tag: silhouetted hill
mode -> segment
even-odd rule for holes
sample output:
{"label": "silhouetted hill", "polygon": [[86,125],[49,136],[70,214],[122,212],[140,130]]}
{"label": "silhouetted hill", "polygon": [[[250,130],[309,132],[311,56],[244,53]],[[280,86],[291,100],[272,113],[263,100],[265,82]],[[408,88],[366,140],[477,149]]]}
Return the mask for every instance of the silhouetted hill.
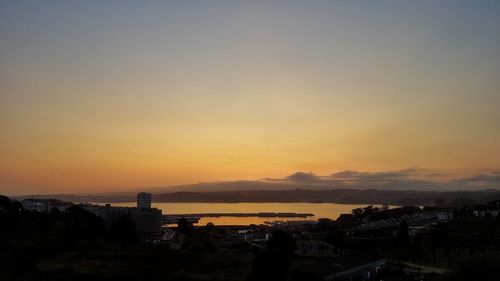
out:
{"label": "silhouetted hill", "polygon": [[373,189],[365,190],[348,190],[344,189],[328,190],[312,190],[294,189],[296,190],[278,191],[266,191],[262,190],[240,191],[196,192],[181,192],[158,194],[154,196],[154,201],[159,202],[307,202],[330,203],[369,204],[382,204],[384,203],[396,205],[435,205],[439,203],[449,205],[457,205],[472,204],[489,201],[500,198],[500,191],[492,190],[470,191],[451,191],[447,192],[427,191],[409,191],[377,190]]}
{"label": "silhouetted hill", "polygon": [[[191,192],[185,191],[153,194],[153,202],[204,202],[208,203],[227,202],[233,203],[240,202],[298,202],[323,203],[368,204],[413,205],[417,206],[424,205],[433,205],[456,206],[470,205],[500,199],[500,190],[460,191],[425,191],[403,190],[353,189],[339,189],[317,190],[294,189],[292,190],[255,190],[233,191]],[[88,195],[61,194],[57,195],[34,195],[17,197],[18,199],[29,198],[54,198],[74,202],[91,202],[102,203],[133,202],[137,200],[135,194],[95,195]]]}

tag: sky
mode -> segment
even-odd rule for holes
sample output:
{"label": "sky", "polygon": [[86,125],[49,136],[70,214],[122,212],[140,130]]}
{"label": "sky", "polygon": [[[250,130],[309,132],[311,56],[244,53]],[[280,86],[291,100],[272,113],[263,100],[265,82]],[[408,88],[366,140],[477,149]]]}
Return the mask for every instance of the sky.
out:
{"label": "sky", "polygon": [[350,170],[369,173],[398,171],[413,167],[446,171],[462,177],[500,170],[500,1],[323,1],[263,0],[193,1],[189,0],[151,1],[0,1],[0,194],[112,192],[147,187],[206,182],[285,177],[298,171],[324,176]]}

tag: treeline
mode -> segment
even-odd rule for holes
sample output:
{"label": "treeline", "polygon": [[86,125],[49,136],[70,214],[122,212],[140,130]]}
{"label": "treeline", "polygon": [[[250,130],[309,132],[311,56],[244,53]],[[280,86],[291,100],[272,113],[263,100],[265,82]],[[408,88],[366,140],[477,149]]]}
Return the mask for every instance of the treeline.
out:
{"label": "treeline", "polygon": [[[223,281],[238,280],[280,280],[290,272],[290,260],[296,247],[293,237],[286,232],[274,232],[268,246],[262,250],[256,249],[245,243],[238,244],[233,251],[219,251],[214,242],[225,233],[225,229],[216,229],[212,223],[197,229],[185,219],[181,219],[178,224],[176,241],[182,242],[180,249],[171,249],[168,244],[141,242],[135,235],[133,222],[128,217],[123,217],[110,224],[106,224],[101,218],[75,205],[62,212],[55,208],[47,212],[28,211],[19,202],[0,195],[0,280],[52,281],[67,280],[100,280],[104,281],[121,280]],[[294,278],[298,281],[308,280]]]}
{"label": "treeline", "polygon": [[111,224],[106,224],[103,219],[75,205],[62,212],[55,208],[47,212],[37,212],[24,209],[18,201],[12,201],[4,196],[0,196],[0,280],[21,280],[40,275],[35,261],[41,258],[52,257],[67,252],[81,250],[89,251],[118,250],[132,246],[140,241],[135,233],[135,226],[132,220],[126,216],[119,218]]}
{"label": "treeline", "polygon": [[[404,261],[434,267],[447,268],[445,275],[427,276],[423,280],[461,281],[470,280],[497,280],[500,273],[500,216],[487,215],[478,217],[476,212],[481,210],[500,211],[500,201],[494,201],[486,204],[460,207],[453,210],[454,218],[446,223],[433,223],[426,226],[425,231],[417,232],[410,235],[410,226],[404,221],[394,228],[363,230],[353,233],[352,229],[365,223],[385,219],[396,218],[421,212],[439,210],[439,208],[427,207],[422,209],[413,207],[404,207],[386,210],[371,206],[354,209],[351,214],[343,214],[336,220],[322,219],[309,231],[319,233],[325,233],[324,240],[340,252],[353,252],[363,255],[379,255],[394,261]],[[402,269],[396,274],[402,276],[406,275]],[[415,280],[413,279],[396,279],[400,280]]]}

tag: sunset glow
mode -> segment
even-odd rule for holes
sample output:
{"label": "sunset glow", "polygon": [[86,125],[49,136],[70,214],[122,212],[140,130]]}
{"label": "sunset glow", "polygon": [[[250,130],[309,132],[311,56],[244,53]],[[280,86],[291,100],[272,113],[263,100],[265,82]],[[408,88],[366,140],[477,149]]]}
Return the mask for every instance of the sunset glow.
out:
{"label": "sunset glow", "polygon": [[345,170],[368,171],[393,171],[415,166],[471,174],[480,169],[500,169],[500,3],[491,0],[471,7],[472,1],[432,1],[398,1],[324,1],[314,6],[302,1],[270,1],[287,3],[267,5],[262,1],[160,1],[138,7],[139,1],[125,1],[118,7],[107,1],[33,1],[29,6],[20,1],[1,1],[0,9],[0,192],[7,194],[108,192],[134,190],[138,188],[204,182],[285,177],[298,170],[326,175]]}

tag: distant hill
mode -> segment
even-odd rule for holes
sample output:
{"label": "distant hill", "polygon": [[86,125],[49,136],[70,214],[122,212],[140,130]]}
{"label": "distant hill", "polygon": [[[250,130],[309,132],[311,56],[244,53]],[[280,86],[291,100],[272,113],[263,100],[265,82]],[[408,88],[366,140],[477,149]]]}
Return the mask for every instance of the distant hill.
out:
{"label": "distant hill", "polygon": [[[292,189],[290,190],[253,190],[231,191],[193,192],[187,191],[153,194],[153,202],[208,202],[212,203],[223,202],[235,203],[240,202],[299,202],[322,203],[370,204],[413,205],[415,206],[426,205],[454,206],[471,205],[500,199],[500,190],[460,191],[429,191],[362,189],[336,189],[316,190]],[[69,195],[60,194],[58,195],[34,195],[17,197],[18,199],[29,198],[54,198],[74,202],[90,202],[103,203],[136,202],[135,194],[80,195],[69,194]]]}
{"label": "distant hill", "polygon": [[403,170],[376,172],[344,171],[322,176],[309,172],[296,172],[282,178],[266,178],[258,180],[247,180],[212,182],[189,184],[164,187],[147,188],[148,191],[156,194],[186,191],[191,192],[265,190],[275,190],[279,191],[299,189],[316,191],[323,190],[365,190],[369,189],[403,191],[475,191],[485,189],[500,189],[500,171],[478,171],[468,174],[455,174],[451,172],[418,168],[409,168]]}
{"label": "distant hill", "polygon": [[466,191],[412,191],[378,190],[374,189],[362,190],[341,189],[323,190],[313,190],[296,189],[292,190],[281,191],[259,190],[237,191],[201,192],[179,192],[158,194],[154,196],[154,201],[159,202],[300,202],[323,203],[375,204],[381,204],[385,203],[393,205],[437,205],[437,204],[453,206],[460,205],[468,205],[500,199],[500,191],[496,190]]}
{"label": "distant hill", "polygon": [[[306,189],[314,189],[316,185],[312,184],[305,185],[303,184],[299,185],[293,182],[276,182],[270,181],[246,180],[240,180],[238,181],[207,182],[201,183],[189,184],[161,187],[157,187],[147,188],[146,191],[154,193],[179,192],[183,191],[198,192],[227,191],[256,190],[285,190],[301,188]],[[319,189],[325,189],[324,185]]]}

